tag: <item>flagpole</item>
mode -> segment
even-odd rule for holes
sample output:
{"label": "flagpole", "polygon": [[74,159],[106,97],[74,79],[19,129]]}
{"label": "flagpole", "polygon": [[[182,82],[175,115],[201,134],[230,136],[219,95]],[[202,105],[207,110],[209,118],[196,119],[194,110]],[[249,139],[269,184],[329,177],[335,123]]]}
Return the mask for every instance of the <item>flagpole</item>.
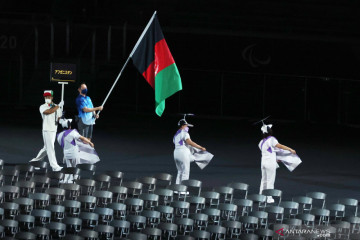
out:
{"label": "flagpole", "polygon": [[[137,48],[147,31],[150,26],[156,15],[157,11],[155,11],[148,23],[143,31],[134,47],[131,52],[123,66],[115,81],[112,86],[104,100],[101,106],[104,106],[107,100],[115,86],[119,79],[122,74],[123,71],[128,63],[130,59],[133,55]],[[99,110],[97,114],[101,113],[100,112]]]}
{"label": "flagpole", "polygon": [[132,56],[136,50],[137,48],[144,36],[150,26],[156,15],[157,11],[154,11],[154,13],[148,23],[144,30],[139,38],[132,51],[130,54],[130,57],[132,57]]}

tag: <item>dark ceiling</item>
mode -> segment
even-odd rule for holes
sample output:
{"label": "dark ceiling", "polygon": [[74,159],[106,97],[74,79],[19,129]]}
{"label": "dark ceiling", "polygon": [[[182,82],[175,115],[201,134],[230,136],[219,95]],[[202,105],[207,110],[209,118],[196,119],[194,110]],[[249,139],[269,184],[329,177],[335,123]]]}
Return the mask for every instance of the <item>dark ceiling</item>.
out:
{"label": "dark ceiling", "polygon": [[[126,58],[155,10],[157,10],[160,23],[181,74],[185,91],[167,102],[167,112],[192,111],[206,115],[216,115],[236,117],[254,117],[270,115],[285,119],[299,119],[324,122],[324,115],[329,122],[359,123],[360,91],[360,6],[359,1],[337,0],[245,0],[199,0],[187,1],[181,0],[49,0],[45,1],[23,0],[1,0],[0,5],[0,24],[2,31],[0,35],[0,65],[5,67],[7,71],[0,71],[0,81],[9,94],[0,96],[0,102],[16,102],[37,105],[39,101],[31,94],[41,91],[48,83],[49,63],[66,61],[79,64],[78,78],[87,80],[98,93],[93,95],[95,102],[100,102],[113,82]],[[153,112],[153,93],[137,71],[129,66],[123,77],[122,85],[112,97],[113,106],[121,106],[122,111]],[[3,48],[5,39],[13,40],[13,47]]]}
{"label": "dark ceiling", "polygon": [[234,0],[212,1],[207,0],[185,1],[176,0],[172,1],[156,0],[122,0],[83,0],[79,1],[67,0],[37,1],[3,0],[0,4],[0,12],[2,21],[22,21],[34,24],[45,23],[53,19],[59,21],[69,19],[74,23],[96,25],[122,25],[126,22],[131,28],[143,27],[152,14],[154,10],[158,10],[158,17],[168,31],[198,33],[220,35],[241,35],[267,38],[294,39],[305,39],[325,41],[354,42],[360,41],[360,26],[359,22],[360,6],[359,1],[346,1],[324,0],[319,1],[309,0],[288,1],[276,0],[271,1],[265,0],[238,1]]}

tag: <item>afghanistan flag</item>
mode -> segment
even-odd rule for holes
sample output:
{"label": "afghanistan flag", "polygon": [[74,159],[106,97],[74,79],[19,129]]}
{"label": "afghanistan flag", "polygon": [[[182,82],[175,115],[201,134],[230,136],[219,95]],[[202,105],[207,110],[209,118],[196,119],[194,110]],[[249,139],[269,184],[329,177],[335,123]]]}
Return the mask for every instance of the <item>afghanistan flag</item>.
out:
{"label": "afghanistan flag", "polygon": [[155,91],[155,111],[158,116],[161,116],[165,108],[165,99],[182,89],[181,79],[176,65],[171,53],[166,42],[155,12],[139,40],[132,53],[131,57],[135,66]]}

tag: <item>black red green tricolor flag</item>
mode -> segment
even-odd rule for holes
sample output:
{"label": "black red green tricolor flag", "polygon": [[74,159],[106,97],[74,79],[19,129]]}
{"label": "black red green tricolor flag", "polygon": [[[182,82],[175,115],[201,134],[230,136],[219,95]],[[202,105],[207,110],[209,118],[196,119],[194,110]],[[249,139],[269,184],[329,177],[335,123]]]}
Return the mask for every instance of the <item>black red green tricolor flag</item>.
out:
{"label": "black red green tricolor flag", "polygon": [[155,111],[158,116],[161,116],[165,108],[165,99],[182,89],[182,85],[180,75],[174,60],[165,39],[155,12],[139,40],[132,53],[131,57],[135,66],[155,91]]}

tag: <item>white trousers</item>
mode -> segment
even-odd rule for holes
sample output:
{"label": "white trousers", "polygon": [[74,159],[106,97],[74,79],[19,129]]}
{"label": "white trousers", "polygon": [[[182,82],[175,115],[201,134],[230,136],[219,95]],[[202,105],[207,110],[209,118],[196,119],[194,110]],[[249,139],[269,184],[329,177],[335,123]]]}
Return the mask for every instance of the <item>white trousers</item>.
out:
{"label": "white trousers", "polygon": [[66,163],[67,167],[76,167],[76,165],[80,163],[79,151],[78,146],[74,146],[70,148],[69,148],[66,150],[64,150],[64,159]]}
{"label": "white trousers", "polygon": [[276,170],[277,166],[276,159],[262,159],[261,162],[261,169],[262,175],[260,187],[260,194],[262,194],[262,191],[265,189],[274,189],[274,185],[276,176]]}
{"label": "white trousers", "polygon": [[48,156],[49,162],[53,170],[56,170],[60,168],[60,167],[57,162],[56,158],[54,145],[56,137],[56,132],[48,131],[42,131],[43,139],[44,143],[44,147],[40,150],[37,156],[33,159],[30,161],[39,161],[43,160],[46,156]]}
{"label": "white trousers", "polygon": [[[79,160],[77,157],[71,158],[66,158],[64,155],[65,163],[66,161],[66,165],[69,169],[69,167],[76,167],[77,164]],[[67,183],[73,183],[75,178],[76,180],[78,177],[78,175],[75,175],[75,176],[71,174],[65,174],[64,178],[64,182]]]}
{"label": "white trousers", "polygon": [[190,150],[187,148],[180,148],[174,150],[174,158],[176,166],[178,171],[176,180],[176,184],[180,184],[183,180],[187,180],[189,179],[190,171],[190,164],[193,160],[193,156],[191,154]]}

